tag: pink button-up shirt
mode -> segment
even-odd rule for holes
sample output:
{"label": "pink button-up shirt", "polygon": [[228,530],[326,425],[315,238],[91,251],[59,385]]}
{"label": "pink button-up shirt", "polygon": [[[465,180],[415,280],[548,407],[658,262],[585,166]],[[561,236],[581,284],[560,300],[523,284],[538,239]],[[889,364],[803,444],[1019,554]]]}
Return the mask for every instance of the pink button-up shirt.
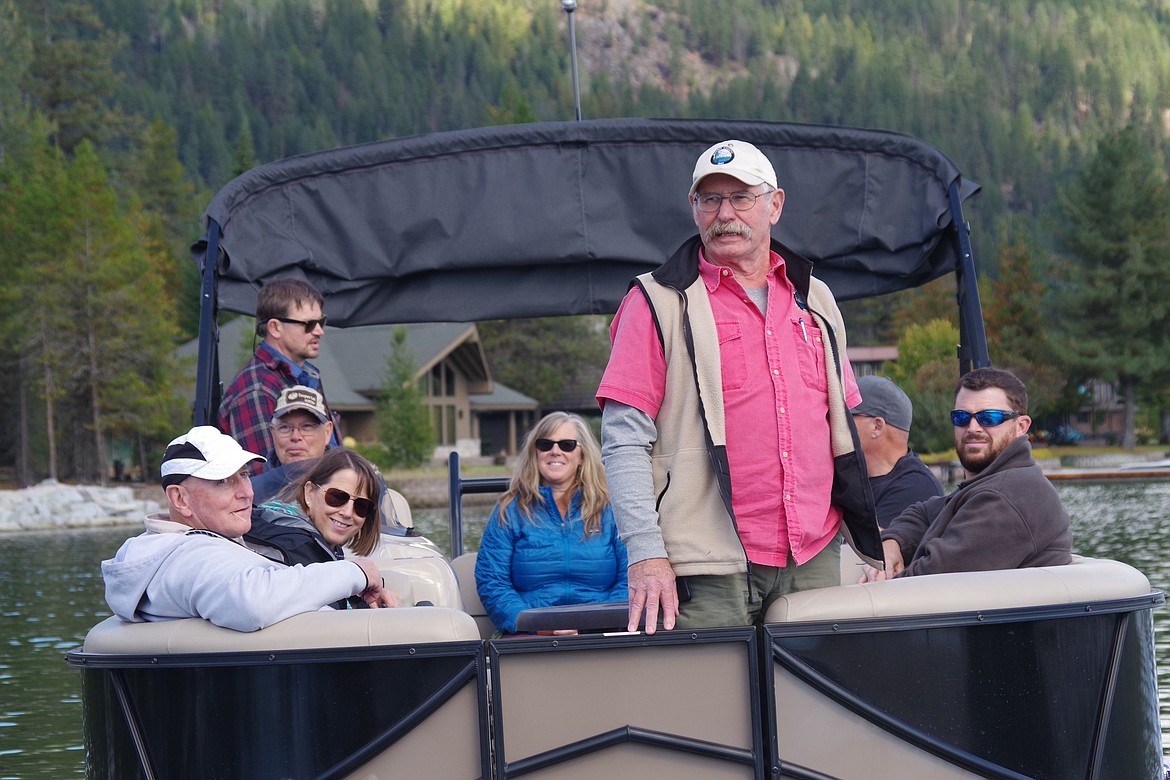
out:
{"label": "pink button-up shirt", "polygon": [[[726,426],[726,447],[731,475],[734,513],[747,558],[755,564],[784,567],[790,552],[799,565],[823,550],[838,531],[842,513],[830,503],[833,475],[824,348],[821,331],[808,312],[797,306],[794,289],[784,273],[784,260],[773,251],[766,317],[755,305],[728,269],[708,263],[700,253],[700,275],[708,290],[719,339]],[[665,358],[645,296],[635,288],[623,300],[611,328],[612,354],[597,394],[600,403],[610,398],[656,417],[665,392]],[[851,367],[844,357],[846,402],[854,407],[861,399]]]}

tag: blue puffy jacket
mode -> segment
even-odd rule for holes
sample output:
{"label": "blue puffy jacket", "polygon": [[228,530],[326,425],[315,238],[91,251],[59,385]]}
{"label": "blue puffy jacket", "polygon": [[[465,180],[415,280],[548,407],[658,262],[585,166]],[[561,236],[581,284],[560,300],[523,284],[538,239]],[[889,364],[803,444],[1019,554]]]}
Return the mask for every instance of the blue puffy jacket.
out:
{"label": "blue puffy jacket", "polygon": [[515,633],[518,613],[529,608],[627,600],[627,556],[624,544],[618,538],[612,509],[607,505],[602,512],[600,533],[584,538],[580,490],[574,495],[567,520],[562,521],[550,487],[541,487],[541,503],[534,506],[531,520],[523,516],[514,502],[507,509],[506,524],[500,523],[498,505],[493,511],[482,538],[475,570],[478,594],[495,626],[505,633]]}

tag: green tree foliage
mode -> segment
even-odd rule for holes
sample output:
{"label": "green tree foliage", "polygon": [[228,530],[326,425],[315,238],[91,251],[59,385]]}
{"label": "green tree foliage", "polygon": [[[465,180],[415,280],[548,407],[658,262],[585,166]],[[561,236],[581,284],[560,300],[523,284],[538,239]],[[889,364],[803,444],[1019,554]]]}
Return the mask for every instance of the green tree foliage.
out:
{"label": "green tree foliage", "polygon": [[69,153],[85,140],[100,142],[108,140],[117,132],[121,117],[110,102],[120,79],[112,67],[115,51],[124,43],[116,34],[108,30],[89,5],[79,0],[14,0],[32,48],[32,59],[25,74],[24,87],[35,108],[49,118],[54,126],[52,143]]}
{"label": "green tree foliage", "polygon": [[378,425],[380,452],[376,454],[381,465],[389,468],[418,466],[431,458],[436,441],[428,410],[416,381],[417,361],[407,342],[407,328],[398,326],[394,331],[387,367],[385,392],[378,409]]}
{"label": "green tree foliage", "polygon": [[955,366],[955,350],[959,340],[958,328],[944,320],[932,320],[924,324],[909,326],[898,344],[898,359],[888,366],[886,375],[901,387],[911,399],[914,411],[911,439],[912,448],[920,452],[943,452],[953,447],[953,430],[949,418],[949,411],[953,408],[955,384],[958,378]]}
{"label": "green tree foliage", "polygon": [[1166,357],[1170,342],[1170,274],[1170,198],[1163,167],[1136,125],[1105,137],[1079,177],[1061,193],[1060,210],[1063,220],[1058,232],[1068,263],[1068,283],[1060,290],[1065,336],[1061,345],[1066,361],[1087,376],[1120,383],[1126,411],[1122,447],[1136,447],[1136,417],[1138,394],[1144,389],[1160,388],[1168,378]]}
{"label": "green tree foliage", "polygon": [[540,401],[546,407],[577,393],[584,385],[589,385],[587,392],[590,396],[595,389],[597,380],[608,359],[609,345],[604,319],[594,316],[567,317],[485,322],[478,325],[485,353],[489,359],[493,376],[506,385]]}
{"label": "green tree foliage", "polygon": [[1050,414],[1075,410],[1080,403],[1074,386],[1086,377],[1072,377],[1051,342],[1043,313],[1046,289],[1033,272],[1032,253],[1028,246],[1018,244],[1005,247],[998,258],[999,277],[986,282],[981,296],[987,330],[989,352],[995,365],[1011,370],[1025,383],[1029,392],[1029,412],[1037,421]]}
{"label": "green tree foliage", "polygon": [[[171,382],[175,370],[170,356],[175,340],[174,317],[168,305],[170,299],[157,269],[161,265],[145,237],[147,221],[135,204],[121,205],[92,146],[83,141],[70,161],[57,148],[45,146],[6,182],[7,206],[3,216],[4,256],[17,259],[5,288],[3,329],[16,343],[22,380],[20,395],[27,417],[21,423],[22,450],[30,460],[31,436],[43,436],[47,444],[46,460],[32,467],[43,474],[105,480],[107,437],[165,437],[182,411]],[[32,407],[40,409],[33,423]]]}
{"label": "green tree foliage", "polygon": [[[193,328],[197,286],[186,248],[198,234],[204,187],[217,189],[246,165],[328,147],[432,131],[573,116],[565,15],[555,3],[499,0],[0,0],[0,204],[6,231],[0,238],[0,326],[12,333],[2,356],[20,370],[0,380],[0,388],[27,400],[24,414],[0,411],[0,461],[18,434],[41,472],[50,455],[37,448],[61,445],[64,469],[92,461],[92,404],[71,391],[77,380],[53,371],[57,337],[47,345],[25,303],[42,301],[41,325],[54,321],[62,302],[32,287],[67,271],[52,242],[72,231],[73,211],[29,213],[34,201],[54,210],[65,187],[60,170],[88,140],[116,195],[119,218],[137,227],[166,293],[180,296],[180,307],[159,298],[155,309],[177,312],[183,333]],[[1102,5],[1073,0],[995,3],[984,0],[790,0],[706,2],[695,0],[635,0],[585,5],[576,12],[585,116],[689,116],[836,123],[890,129],[922,137],[953,157],[965,173],[985,187],[967,207],[989,302],[1009,301],[990,315],[995,362],[1037,368],[1034,311],[1011,311],[1024,293],[985,282],[1012,279],[1017,258],[995,242],[1027,231],[1036,259],[1056,258],[1034,275],[1057,281],[1065,276],[1049,205],[1093,155],[1097,140],[1134,121],[1150,151],[1148,171],[1164,176],[1170,142],[1158,126],[1170,98],[1170,14],[1137,0]],[[577,348],[604,333],[560,332],[555,321],[524,336],[506,358],[494,358],[502,380],[539,398],[555,398],[557,378],[572,361],[599,371],[605,347]],[[901,294],[859,306],[852,343],[889,342],[913,324],[954,317],[953,282],[940,279],[921,292]],[[1057,331],[1078,323],[1057,318],[1069,303],[1042,296],[1039,321],[1062,357],[1068,352]],[[43,430],[54,418],[71,433],[66,439]],[[1084,361],[1074,371],[1085,377],[1107,368]],[[1033,387],[1056,386],[1045,374],[1030,374]],[[1127,395],[1155,397],[1148,380]],[[30,413],[53,402],[54,414]],[[583,373],[567,384],[589,384]]]}
{"label": "green tree foliage", "polygon": [[134,153],[118,155],[121,188],[128,191],[138,202],[142,212],[144,233],[151,256],[158,258],[162,282],[177,304],[178,339],[184,340],[196,337],[198,324],[200,280],[199,269],[189,256],[192,238],[200,234],[199,216],[210,197],[191,182],[178,158],[177,132],[157,118],[142,129]]}

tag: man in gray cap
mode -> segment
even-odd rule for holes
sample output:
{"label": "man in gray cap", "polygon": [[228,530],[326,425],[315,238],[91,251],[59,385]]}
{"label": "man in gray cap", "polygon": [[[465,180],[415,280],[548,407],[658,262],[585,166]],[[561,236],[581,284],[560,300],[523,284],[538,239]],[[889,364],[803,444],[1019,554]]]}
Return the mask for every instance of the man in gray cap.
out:
{"label": "man in gray cap", "polygon": [[871,375],[858,378],[857,383],[862,396],[862,402],[851,409],[866,461],[879,524],[883,529],[910,505],[944,493],[940,481],[908,446],[913,410],[911,401],[903,390],[887,378]]}
{"label": "man in gray cap", "polygon": [[308,386],[297,385],[284,389],[279,395],[270,427],[275,448],[267,456],[267,467],[263,473],[251,477],[255,505],[269,501],[287,486],[301,477],[326,450],[332,441],[333,427],[323,395]]}

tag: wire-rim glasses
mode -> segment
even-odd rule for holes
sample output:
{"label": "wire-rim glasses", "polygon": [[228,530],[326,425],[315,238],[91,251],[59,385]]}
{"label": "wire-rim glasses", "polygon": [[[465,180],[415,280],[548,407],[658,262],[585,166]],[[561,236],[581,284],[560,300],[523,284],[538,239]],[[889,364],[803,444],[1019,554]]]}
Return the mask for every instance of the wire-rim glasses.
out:
{"label": "wire-rim glasses", "polygon": [[708,213],[718,212],[721,207],[723,200],[729,200],[736,211],[747,211],[754,207],[758,199],[771,194],[775,190],[768,190],[761,193],[755,193],[748,191],[740,191],[727,194],[713,193],[697,194],[693,196],[693,202],[700,211]]}

